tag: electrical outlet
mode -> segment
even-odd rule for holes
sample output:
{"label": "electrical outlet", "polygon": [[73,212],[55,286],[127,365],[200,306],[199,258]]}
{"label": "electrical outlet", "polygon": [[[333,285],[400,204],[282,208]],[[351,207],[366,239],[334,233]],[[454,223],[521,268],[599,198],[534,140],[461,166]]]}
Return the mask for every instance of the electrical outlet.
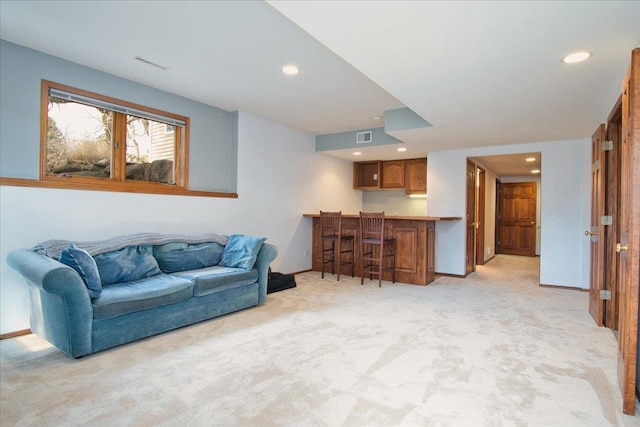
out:
{"label": "electrical outlet", "polygon": [[491,255],[491,248],[489,247],[487,247],[487,255]]}
{"label": "electrical outlet", "polygon": [[305,257],[307,257],[307,252],[305,249],[303,252],[303,257],[307,258]]}

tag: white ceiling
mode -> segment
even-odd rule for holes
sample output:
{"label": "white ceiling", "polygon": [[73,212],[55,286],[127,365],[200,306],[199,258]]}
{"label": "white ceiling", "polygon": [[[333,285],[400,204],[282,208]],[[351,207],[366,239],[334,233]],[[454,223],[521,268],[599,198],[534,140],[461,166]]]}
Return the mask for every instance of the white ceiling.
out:
{"label": "white ceiling", "polygon": [[[63,1],[0,1],[0,38],[231,111],[247,111],[315,135],[384,126],[369,118],[406,105],[434,126],[393,134],[404,141],[408,151],[400,156],[393,147],[370,147],[359,160],[418,157],[436,150],[573,139],[590,136],[616,102],[632,49],[640,44],[640,1],[493,1],[269,1],[109,1],[95,2]],[[560,61],[565,54],[578,50],[590,50],[594,56],[584,64],[566,65]],[[287,63],[298,64],[300,75],[288,78],[279,71]],[[170,68],[165,72],[134,60],[137,55]],[[337,150],[328,154],[353,160],[351,150]]]}
{"label": "white ceiling", "polygon": [[[497,173],[498,177],[511,176],[535,176],[540,174],[542,161],[540,152],[523,152],[523,153],[503,155],[499,155],[476,157],[470,159],[482,167],[487,168]],[[527,158],[535,159],[532,161],[526,161]],[[538,173],[533,173],[532,170],[538,170]]]}

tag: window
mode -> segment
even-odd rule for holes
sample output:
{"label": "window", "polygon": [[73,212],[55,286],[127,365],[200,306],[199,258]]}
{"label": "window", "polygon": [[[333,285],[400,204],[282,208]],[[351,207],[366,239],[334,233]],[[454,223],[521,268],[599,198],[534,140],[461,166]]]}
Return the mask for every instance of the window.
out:
{"label": "window", "polygon": [[188,146],[187,141],[189,118],[42,80],[42,117],[40,174],[43,181],[63,182],[70,187],[92,188],[107,187],[111,190],[163,193],[173,193],[167,187],[186,190],[188,186],[187,178]]}

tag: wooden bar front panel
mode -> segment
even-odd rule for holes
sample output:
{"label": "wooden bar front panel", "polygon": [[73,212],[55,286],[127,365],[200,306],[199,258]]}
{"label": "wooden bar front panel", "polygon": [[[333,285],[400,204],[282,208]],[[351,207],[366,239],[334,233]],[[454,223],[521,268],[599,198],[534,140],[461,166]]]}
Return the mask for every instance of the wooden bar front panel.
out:
{"label": "wooden bar front panel", "polygon": [[[391,217],[385,217],[385,227],[388,236],[396,237],[396,282],[421,285],[426,285],[434,281],[434,271],[435,221],[414,220],[406,219],[395,219]],[[312,259],[312,270],[321,272],[322,262],[322,247],[319,218],[313,218]],[[359,218],[343,218],[343,235],[354,235],[356,243],[355,248],[356,277],[360,274],[361,265],[359,259],[360,255],[358,242],[359,234]],[[391,271],[383,273],[383,280],[391,281]],[[350,268],[343,267],[341,274],[350,275]]]}

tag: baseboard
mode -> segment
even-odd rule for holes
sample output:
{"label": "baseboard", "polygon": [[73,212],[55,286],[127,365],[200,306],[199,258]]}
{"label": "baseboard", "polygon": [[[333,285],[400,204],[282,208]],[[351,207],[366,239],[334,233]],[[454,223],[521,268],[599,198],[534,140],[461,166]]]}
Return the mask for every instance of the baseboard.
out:
{"label": "baseboard", "polygon": [[25,329],[25,330],[16,331],[3,334],[0,334],[0,340],[2,340],[12,338],[19,336],[27,335],[32,333],[33,332],[29,329]]}
{"label": "baseboard", "polygon": [[576,291],[585,292],[589,292],[589,289],[585,289],[581,288],[567,286],[548,284],[544,284],[540,283],[538,287],[551,288]]}
{"label": "baseboard", "polygon": [[311,269],[306,269],[308,270],[303,270],[290,273],[287,274],[290,274],[295,275],[299,274],[314,271]]}

